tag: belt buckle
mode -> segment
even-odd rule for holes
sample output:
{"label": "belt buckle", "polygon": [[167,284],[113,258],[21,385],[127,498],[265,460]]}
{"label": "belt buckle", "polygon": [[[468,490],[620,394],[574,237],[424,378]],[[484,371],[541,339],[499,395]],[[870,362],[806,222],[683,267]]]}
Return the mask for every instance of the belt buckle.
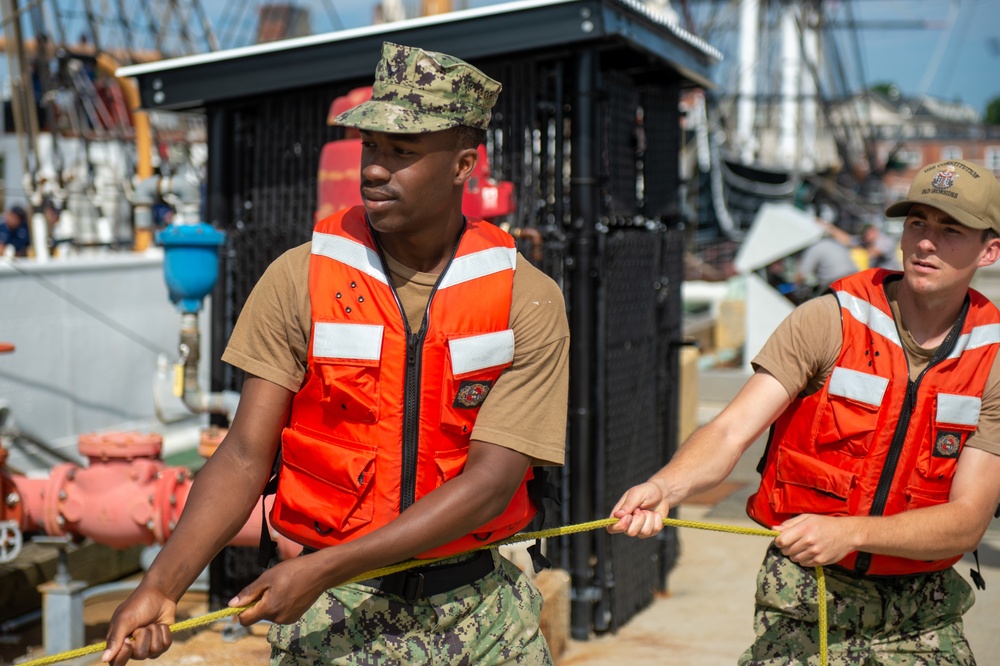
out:
{"label": "belt buckle", "polygon": [[412,603],[418,599],[424,597],[424,586],[425,580],[423,574],[418,572],[406,572],[401,595],[408,603]]}

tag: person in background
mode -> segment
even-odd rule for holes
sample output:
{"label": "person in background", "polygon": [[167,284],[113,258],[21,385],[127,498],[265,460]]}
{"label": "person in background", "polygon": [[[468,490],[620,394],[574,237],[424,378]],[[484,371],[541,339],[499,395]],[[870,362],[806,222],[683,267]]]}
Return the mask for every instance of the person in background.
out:
{"label": "person in background", "polygon": [[[462,215],[462,189],[474,170],[501,85],[470,64],[445,54],[385,42],[370,100],[336,118],[337,124],[361,130],[361,206],[345,209],[316,222],[311,242],[286,252],[268,268],[245,304],[222,359],[246,371],[240,403],[227,436],[197,476],[178,526],[132,595],[113,613],[103,660],[119,666],[132,658],[156,657],[169,647],[177,600],[219,550],[242,528],[268,480],[280,446],[281,456],[271,526],[304,547],[303,554],[271,567],[230,601],[232,606],[254,605],[239,614],[241,624],[270,620],[271,664],[552,664],[539,624],[541,595],[528,576],[494,549],[472,551],[522,530],[534,517],[536,502],[529,492],[534,466],[563,463],[568,389],[568,321],[559,285],[519,255],[513,238],[497,226]],[[370,571],[415,557],[445,559],[413,569],[347,584]]]}
{"label": "person in background", "polygon": [[5,256],[10,254],[14,256],[23,257],[27,256],[27,252],[30,245],[30,237],[27,223],[28,219],[26,211],[21,206],[13,206],[5,212],[3,220],[0,224],[0,256]]}
{"label": "person in background", "polygon": [[898,243],[885,233],[876,224],[868,223],[862,226],[860,246],[864,247],[868,254],[869,268],[884,268],[888,270],[902,270],[902,266],[898,256]]}
{"label": "person in background", "polygon": [[848,233],[834,224],[823,222],[822,225],[827,234],[834,238],[849,248],[863,248],[867,257],[867,268],[884,268],[888,270],[903,270],[898,255],[899,246],[897,242],[873,223],[864,224],[859,235],[853,235]]}
{"label": "person in background", "polygon": [[817,295],[826,291],[830,284],[836,280],[858,271],[859,267],[851,255],[850,250],[839,241],[828,235],[824,235],[821,239],[803,251],[796,267],[796,283],[802,288],[814,285],[812,293]]}
{"label": "person in background", "polygon": [[[754,644],[739,659],[742,666],[778,666],[820,663],[818,624],[820,606],[828,608],[829,664],[835,666],[879,664],[971,666],[976,663],[963,633],[962,615],[975,603],[972,588],[951,566],[979,544],[1000,499],[1000,309],[969,286],[977,270],[1000,259],[1000,185],[989,170],[971,162],[955,160],[928,165],[918,171],[906,197],[885,210],[888,217],[905,217],[901,239],[903,272],[869,269],[834,282],[829,293],[802,304],[782,322],[753,362],[754,373],[730,404],[709,424],[694,433],[668,464],[646,481],[629,489],[611,511],[617,521],[608,531],[646,538],[659,533],[670,508],[724,481],[751,443],[770,427],[766,450],[758,466],[761,484],[747,502],[748,515],[763,527],[780,532],[768,549],[757,580]],[[826,598],[819,600],[815,566],[825,567]]]}

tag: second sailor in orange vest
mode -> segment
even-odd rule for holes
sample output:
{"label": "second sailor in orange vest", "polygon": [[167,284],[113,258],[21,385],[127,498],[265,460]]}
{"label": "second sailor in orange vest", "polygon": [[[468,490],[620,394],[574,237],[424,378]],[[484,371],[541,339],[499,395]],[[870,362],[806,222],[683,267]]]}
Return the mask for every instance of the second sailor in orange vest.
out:
{"label": "second sailor in orange vest", "polygon": [[[779,531],[764,560],[758,579],[755,641],[738,662],[746,666],[819,663],[818,612],[828,607],[830,664],[975,664],[962,630],[962,615],[974,602],[971,587],[950,565],[976,548],[1000,500],[1000,310],[969,286],[977,270],[1000,259],[1000,185],[988,168],[955,159],[922,167],[918,172],[905,199],[887,207],[886,216],[904,218],[901,246],[904,263],[902,274],[878,269],[848,276],[830,286],[832,292],[799,306],[778,328],[752,363],[756,370],[732,402],[710,423],[693,434],[669,463],[646,482],[629,489],[611,512],[619,521],[609,530],[646,538],[659,532],[668,510],[692,494],[713,487],[726,478],[744,451],[771,426],[771,434],[759,465],[761,485],[748,501],[748,514],[765,527]],[[814,566],[826,566],[827,599],[818,601]]]}

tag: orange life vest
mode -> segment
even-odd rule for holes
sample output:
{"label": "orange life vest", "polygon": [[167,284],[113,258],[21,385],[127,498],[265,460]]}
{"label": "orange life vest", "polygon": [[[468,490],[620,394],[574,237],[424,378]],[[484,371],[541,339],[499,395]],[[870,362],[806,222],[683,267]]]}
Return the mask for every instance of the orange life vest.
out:
{"label": "orange life vest", "polygon": [[[885,291],[886,281],[900,274],[876,268],[840,280],[830,285],[840,303],[844,342],[832,373],[818,393],[796,399],[774,424],[760,470],[763,477],[758,491],[748,499],[747,510],[753,519],[768,529],[798,514],[809,513],[834,516],[888,515],[947,502],[959,455],[969,435],[977,429],[982,396],[1000,341],[1000,311],[979,293],[969,289],[965,308],[951,331],[918,379],[910,381],[907,361]],[[943,570],[959,560],[958,556],[929,562],[855,551],[836,564],[856,575],[900,575]]]}
{"label": "orange life vest", "polygon": [[[305,382],[294,398],[288,427],[283,432],[281,464],[271,521],[277,532],[314,549],[345,543],[387,524],[420,498],[460,474],[466,461],[471,432],[480,408],[501,372],[512,364],[515,337],[509,327],[516,249],[512,236],[484,221],[468,219],[455,254],[438,280],[427,307],[423,330],[410,331],[361,206],[351,208],[321,220],[314,229],[309,272],[310,299],[313,320]],[[504,513],[466,536],[419,556],[438,557],[459,553],[513,535],[526,526],[536,512],[527,492],[530,469]]]}

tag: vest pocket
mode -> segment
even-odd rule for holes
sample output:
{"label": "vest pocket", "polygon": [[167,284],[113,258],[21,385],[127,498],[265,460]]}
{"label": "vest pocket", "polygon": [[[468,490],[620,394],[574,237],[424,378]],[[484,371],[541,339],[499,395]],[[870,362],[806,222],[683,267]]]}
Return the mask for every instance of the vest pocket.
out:
{"label": "vest pocket", "polygon": [[936,423],[932,428],[928,440],[920,446],[916,467],[921,476],[929,482],[933,483],[951,479],[954,475],[960,453],[972,431],[966,428],[959,428],[953,425],[944,425]]}
{"label": "vest pocket", "polygon": [[888,384],[888,379],[837,366],[830,377],[826,406],[822,408],[817,430],[816,441],[817,448],[835,445],[839,451],[853,457],[864,457],[870,448],[879,419],[879,413]]}
{"label": "vest pocket", "polygon": [[448,338],[447,343],[450,369],[443,381],[441,424],[442,430],[462,436],[470,436],[480,407],[485,400],[503,369],[510,366],[513,360],[514,344],[513,331],[509,329],[490,333]]}
{"label": "vest pocket", "polygon": [[435,452],[434,461],[438,471],[438,475],[436,487],[439,487],[445,483],[461,474],[467,459],[468,450],[467,446],[462,448]]}
{"label": "vest pocket", "polygon": [[945,503],[949,500],[950,494],[950,483],[947,488],[924,488],[912,486],[907,487],[905,493],[907,505],[905,510],[927,507]]}
{"label": "vest pocket", "polygon": [[379,379],[384,327],[379,325],[316,321],[313,326],[311,358],[322,381],[322,402],[328,403],[330,409],[337,418],[353,422],[374,423],[379,419]]}
{"label": "vest pocket", "polygon": [[920,473],[932,486],[946,480],[950,483],[955,471],[959,455],[967,439],[977,429],[982,401],[979,397],[940,393],[935,397],[933,421],[928,442],[920,447],[917,460],[917,468]]}
{"label": "vest pocket", "polygon": [[379,366],[354,365],[348,362],[338,361],[333,363],[323,362],[316,363],[322,376],[323,394],[321,401],[328,405],[328,412],[336,418],[348,421],[364,423],[376,423],[379,417]]}
{"label": "vest pocket", "polygon": [[855,475],[796,451],[784,449],[778,451],[776,482],[770,502],[776,513],[783,514],[815,513],[827,515],[846,515],[848,511],[848,500],[850,492],[856,482]]}
{"label": "vest pocket", "polygon": [[376,451],[340,441],[318,440],[286,427],[283,433],[282,460],[277,493],[278,499],[292,509],[315,519],[317,532],[324,533],[332,528],[340,532],[346,532],[369,523],[373,517],[376,462]]}
{"label": "vest pocket", "polygon": [[446,378],[443,384],[443,392],[441,410],[441,427],[445,432],[467,438],[471,435],[480,407],[492,389],[495,380],[491,378],[486,378],[479,380],[459,380]]}

